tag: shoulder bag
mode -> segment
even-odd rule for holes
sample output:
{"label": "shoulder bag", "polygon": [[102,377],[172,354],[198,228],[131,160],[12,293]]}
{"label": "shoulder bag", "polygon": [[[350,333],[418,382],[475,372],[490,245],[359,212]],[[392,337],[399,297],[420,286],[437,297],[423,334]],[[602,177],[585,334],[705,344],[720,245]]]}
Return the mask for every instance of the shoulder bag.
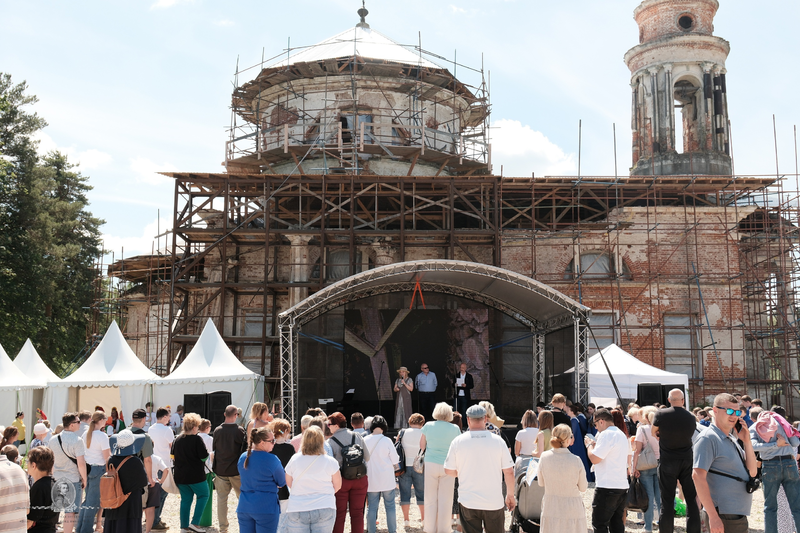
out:
{"label": "shoulder bag", "polygon": [[[61,449],[65,456],[71,460],[77,467],[78,465],[77,459],[67,454],[63,447],[61,439],[61,435],[57,435],[57,440]],[[91,471],[91,466],[89,463],[85,463],[86,471],[87,479]]]}
{"label": "shoulder bag", "polygon": [[649,470],[658,467],[658,460],[656,457],[651,445],[649,436],[643,431],[645,438],[645,442],[642,450],[639,455],[636,466],[637,470],[642,471]]}
{"label": "shoulder bag", "polygon": [[424,464],[425,450],[421,449],[418,453],[414,460],[413,468],[416,473],[423,474],[424,472]]}
{"label": "shoulder bag", "polygon": [[403,448],[402,441],[404,435],[405,429],[402,429],[398,435],[398,439],[394,446],[399,458],[398,463],[395,468],[395,476],[399,478],[406,473],[406,464],[405,453]]}

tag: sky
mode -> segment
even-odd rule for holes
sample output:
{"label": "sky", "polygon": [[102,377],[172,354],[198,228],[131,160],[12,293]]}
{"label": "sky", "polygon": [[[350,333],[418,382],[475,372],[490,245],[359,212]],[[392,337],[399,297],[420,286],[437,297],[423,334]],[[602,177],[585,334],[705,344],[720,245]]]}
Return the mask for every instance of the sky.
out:
{"label": "sky", "polygon": [[[221,172],[236,71],[285,53],[287,48],[314,44],[357,24],[360,0],[222,1],[196,0],[83,1],[79,2],[0,0],[4,38],[0,51],[0,71],[10,73],[14,82],[25,81],[40,101],[33,107],[50,125],[40,133],[40,151],[62,150],[90,180],[89,209],[107,223],[102,227],[105,249],[116,258],[145,254],[168,244],[165,237],[154,239],[172,226],[174,181],[157,173],[170,171]],[[508,176],[576,175],[578,163],[579,120],[581,125],[581,175],[615,175],[614,129],[618,175],[627,175],[631,160],[630,73],[621,58],[639,39],[632,13],[639,0],[444,0],[367,0],[369,26],[402,44],[421,44],[425,50],[479,69],[483,62],[491,88],[492,155],[495,172]],[[714,33],[732,43],[726,66],[735,171],[740,175],[795,174],[794,126],[800,122],[800,74],[798,65],[800,2],[781,0],[721,0]],[[456,75],[473,86],[481,81],[475,73],[459,66]],[[778,167],[773,140],[773,114],[776,118]],[[250,69],[238,79],[243,84],[258,72]],[[453,71],[445,60],[433,60]]]}

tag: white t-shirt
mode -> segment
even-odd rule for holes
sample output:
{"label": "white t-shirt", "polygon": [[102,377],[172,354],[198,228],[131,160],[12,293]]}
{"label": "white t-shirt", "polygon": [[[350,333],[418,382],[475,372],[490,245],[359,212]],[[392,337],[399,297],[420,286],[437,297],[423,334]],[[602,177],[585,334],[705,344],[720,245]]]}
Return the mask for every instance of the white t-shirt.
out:
{"label": "white t-shirt", "polygon": [[174,430],[180,430],[182,424],[181,415],[177,413],[173,413],[170,417],[169,423],[169,427],[170,427]]}
{"label": "white t-shirt", "polygon": [[654,452],[657,459],[660,458],[659,440],[652,436],[652,427],[649,425],[641,425],[637,428],[637,432],[635,438],[635,442],[641,442],[644,450],[645,442],[649,442],[651,448]]}
{"label": "white t-shirt", "polygon": [[[86,463],[93,465],[105,465],[105,460],[103,456],[103,450],[109,450],[110,448],[108,435],[100,430],[94,430],[92,434],[91,445],[86,447],[86,451],[84,456]],[[88,431],[82,437],[85,444],[88,439]]]}
{"label": "white t-shirt", "polygon": [[332,481],[332,476],[339,471],[339,465],[336,459],[327,455],[309,456],[294,454],[285,468],[286,475],[291,476],[293,480],[286,512],[297,512],[321,509],[336,509],[336,504],[335,494]]}
{"label": "white t-shirt", "polygon": [[402,447],[405,455],[406,465],[408,467],[413,466],[414,461],[420,449],[420,443],[422,435],[422,430],[417,428],[408,428],[403,431]]}
{"label": "white t-shirt", "polygon": [[369,459],[367,463],[368,492],[382,492],[392,490],[396,487],[395,466],[399,461],[399,457],[391,440],[383,435],[379,434],[372,434],[363,439],[369,451]]}
{"label": "white t-shirt", "polygon": [[444,465],[445,470],[457,470],[459,483],[458,502],[468,509],[481,510],[498,510],[504,507],[502,488],[503,469],[512,468],[514,464],[505,442],[501,437],[485,430],[477,431],[470,430],[455,438],[451,443]]}
{"label": "white t-shirt", "polygon": [[515,440],[521,442],[520,455],[533,455],[534,449],[539,431],[538,428],[524,428],[517,433]]}
{"label": "white t-shirt", "polygon": [[597,442],[593,451],[594,455],[602,459],[599,463],[593,465],[592,470],[596,475],[596,484],[597,488],[618,489],[625,489],[629,488],[627,477],[627,468],[628,456],[630,447],[624,433],[615,426],[611,426],[597,435]]}
{"label": "white t-shirt", "polygon": [[[165,462],[160,456],[154,454],[150,456],[152,461],[152,479],[158,480],[158,471],[166,471],[168,468]],[[162,481],[166,475],[165,473],[162,477]]]}
{"label": "white t-shirt", "polygon": [[210,434],[199,432],[198,433],[204,443],[206,448],[209,455],[206,461],[209,471],[212,469],[212,461],[213,449],[212,445],[213,443],[213,439]]}
{"label": "white t-shirt", "polygon": [[146,413],[145,419],[145,423],[143,428],[145,432],[147,432],[151,426],[155,425],[157,422],[156,417],[156,413],[150,412],[152,413]]}
{"label": "white t-shirt", "polygon": [[160,423],[150,427],[148,432],[153,442],[154,454],[160,456],[168,466],[172,466],[171,451],[171,445],[175,438],[175,436],[171,428]]}

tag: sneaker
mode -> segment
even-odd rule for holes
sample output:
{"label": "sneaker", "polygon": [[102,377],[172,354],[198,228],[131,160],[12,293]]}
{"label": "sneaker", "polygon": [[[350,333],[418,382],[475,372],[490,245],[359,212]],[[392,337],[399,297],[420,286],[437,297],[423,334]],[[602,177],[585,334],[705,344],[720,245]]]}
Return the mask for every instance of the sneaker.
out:
{"label": "sneaker", "polygon": [[193,524],[190,524],[188,528],[189,531],[196,533],[205,533],[207,529]]}
{"label": "sneaker", "polygon": [[169,529],[167,525],[162,520],[155,524],[150,528],[153,530],[165,530]]}
{"label": "sneaker", "polygon": [[404,520],[404,526],[405,528],[409,528],[411,525],[411,524],[410,520]]}

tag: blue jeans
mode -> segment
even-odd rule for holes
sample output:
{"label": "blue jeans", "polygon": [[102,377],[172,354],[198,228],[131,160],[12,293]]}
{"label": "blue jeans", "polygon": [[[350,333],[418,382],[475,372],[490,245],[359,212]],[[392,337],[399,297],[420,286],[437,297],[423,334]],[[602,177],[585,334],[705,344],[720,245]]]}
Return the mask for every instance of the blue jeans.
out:
{"label": "blue jeans", "polygon": [[800,477],[797,464],[792,456],[781,456],[774,459],[762,461],[762,476],[765,504],[765,532],[778,532],[777,513],[778,508],[777,497],[780,486],[783,485],[795,523],[800,525]]}
{"label": "blue jeans", "polygon": [[395,489],[381,492],[367,492],[367,503],[368,507],[367,516],[367,527],[368,533],[376,533],[376,523],[378,515],[378,508],[381,496],[383,497],[386,514],[387,525],[389,533],[396,533],[396,528],[397,524],[396,517],[395,494]]}
{"label": "blue jeans", "polygon": [[645,531],[653,531],[652,524],[654,515],[654,511],[657,507],[660,515],[661,511],[661,496],[657,473],[657,468],[653,468],[644,471],[640,471],[640,475],[639,480],[646,490],[649,502],[648,509],[644,514],[644,527]]}
{"label": "blue jeans", "polygon": [[87,482],[86,491],[83,504],[80,509],[77,525],[75,531],[78,533],[92,533],[95,519],[97,513],[100,509],[100,489],[99,485],[101,476],[105,473],[105,465],[91,465],[91,471],[87,478]]}
{"label": "blue jeans", "polygon": [[280,514],[254,513],[237,512],[240,533],[276,533]]}
{"label": "blue jeans", "polygon": [[308,511],[286,513],[284,522],[286,533],[331,533],[335,522],[336,514],[336,509],[331,508],[327,509],[320,509]]}
{"label": "blue jeans", "polygon": [[399,477],[400,505],[410,505],[411,499],[411,490],[413,485],[417,505],[424,505],[424,474],[417,473],[412,466],[407,466],[405,474]]}
{"label": "blue jeans", "polygon": [[[197,501],[195,507],[194,513],[191,520],[191,524],[199,526],[206,504],[210,496],[210,492],[208,484],[205,480],[194,484],[178,484],[181,498],[180,509],[180,525],[181,529],[186,529],[190,526],[190,521],[189,517],[194,496],[197,496]],[[277,523],[277,514],[276,516],[276,525]]]}
{"label": "blue jeans", "polygon": [[[158,524],[161,520],[161,515],[164,505],[165,500],[169,493],[165,490],[162,489],[160,496],[160,504],[155,508],[153,525]],[[158,479],[163,479],[163,471],[159,471]]]}

